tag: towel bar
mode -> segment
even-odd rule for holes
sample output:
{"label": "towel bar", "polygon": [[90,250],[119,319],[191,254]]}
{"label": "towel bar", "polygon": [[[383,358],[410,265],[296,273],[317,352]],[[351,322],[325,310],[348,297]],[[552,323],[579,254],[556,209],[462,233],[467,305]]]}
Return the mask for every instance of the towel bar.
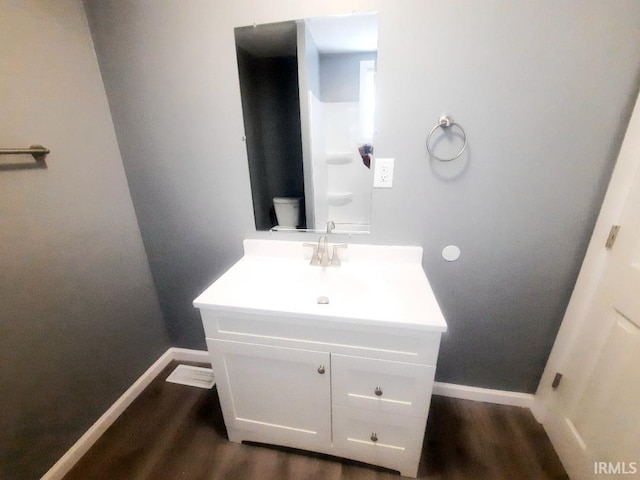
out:
{"label": "towel bar", "polygon": [[50,153],[50,150],[40,145],[32,145],[28,148],[14,148],[0,149],[0,155],[9,155],[30,154],[37,160],[44,160],[45,156]]}

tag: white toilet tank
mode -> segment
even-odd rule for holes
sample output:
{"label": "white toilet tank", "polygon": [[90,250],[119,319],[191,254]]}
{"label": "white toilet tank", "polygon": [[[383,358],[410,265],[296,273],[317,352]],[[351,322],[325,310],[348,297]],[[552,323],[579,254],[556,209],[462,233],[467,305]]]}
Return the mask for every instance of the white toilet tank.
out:
{"label": "white toilet tank", "polygon": [[277,219],[278,225],[283,227],[294,228],[298,227],[300,222],[300,198],[286,197],[274,197],[273,201]]}

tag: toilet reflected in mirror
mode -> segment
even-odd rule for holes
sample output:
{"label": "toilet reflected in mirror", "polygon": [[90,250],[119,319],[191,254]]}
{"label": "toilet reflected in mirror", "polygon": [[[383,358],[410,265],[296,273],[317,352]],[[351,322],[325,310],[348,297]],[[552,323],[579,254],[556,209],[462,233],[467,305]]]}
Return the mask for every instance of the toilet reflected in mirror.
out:
{"label": "toilet reflected in mirror", "polygon": [[276,197],[273,200],[274,207],[277,223],[273,229],[281,231],[295,229],[300,226],[300,198]]}

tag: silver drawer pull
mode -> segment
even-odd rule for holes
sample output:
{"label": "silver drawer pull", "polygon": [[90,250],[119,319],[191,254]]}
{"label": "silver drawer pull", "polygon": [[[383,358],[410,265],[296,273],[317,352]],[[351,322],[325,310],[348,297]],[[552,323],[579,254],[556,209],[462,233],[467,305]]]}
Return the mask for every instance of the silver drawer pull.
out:
{"label": "silver drawer pull", "polygon": [[376,396],[382,396],[383,394],[383,393],[382,389],[378,386],[377,385],[374,392]]}
{"label": "silver drawer pull", "polygon": [[376,442],[378,441],[378,437],[376,433],[374,433],[376,432],[372,433],[370,438],[372,442]]}
{"label": "silver drawer pull", "polygon": [[323,374],[325,373],[325,369],[324,365],[320,365],[317,370],[317,371],[319,374]]}

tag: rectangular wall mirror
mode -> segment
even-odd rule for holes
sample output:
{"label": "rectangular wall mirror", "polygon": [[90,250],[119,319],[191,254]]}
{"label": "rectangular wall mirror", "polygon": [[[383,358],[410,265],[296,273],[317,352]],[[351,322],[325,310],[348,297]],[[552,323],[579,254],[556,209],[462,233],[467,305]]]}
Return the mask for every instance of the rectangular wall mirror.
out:
{"label": "rectangular wall mirror", "polygon": [[245,133],[256,229],[283,231],[325,231],[329,222],[335,223],[335,232],[354,233],[369,233],[372,187],[371,155],[373,148],[377,43],[377,15],[373,13],[323,17],[235,28],[235,36]]}

